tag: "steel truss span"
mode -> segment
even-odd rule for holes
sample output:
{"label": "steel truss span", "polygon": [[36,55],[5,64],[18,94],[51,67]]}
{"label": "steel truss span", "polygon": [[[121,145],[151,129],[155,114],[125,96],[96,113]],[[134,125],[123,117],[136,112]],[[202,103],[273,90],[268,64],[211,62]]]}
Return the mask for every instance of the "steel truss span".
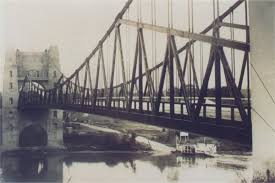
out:
{"label": "steel truss span", "polygon": [[[242,144],[251,145],[251,120],[249,62],[249,28],[247,18],[247,4],[245,0],[238,0],[225,11],[219,15],[218,4],[213,6],[214,14],[213,20],[203,31],[196,33],[193,29],[194,24],[192,14],[187,14],[190,21],[188,30],[183,30],[172,26],[173,19],[170,13],[168,17],[168,26],[156,24],[154,2],[152,6],[152,22],[143,21],[138,0],[129,0],[118,14],[113,23],[96,47],[70,77],[61,76],[54,88],[46,90],[37,86],[26,76],[23,85],[20,90],[18,106],[20,110],[29,110],[35,108],[49,108],[69,110],[115,117],[199,134],[233,141]],[[245,16],[241,16],[242,23],[237,23],[233,20],[234,12],[242,8]],[[156,51],[157,35],[163,37],[163,53]],[[233,38],[235,30],[242,31],[245,38],[241,41]],[[130,45],[128,29],[134,30],[135,38]],[[132,12],[136,7],[138,14],[136,19],[129,16],[130,8]],[[228,29],[230,37],[223,36],[222,29]],[[148,31],[152,36],[151,44],[148,43]],[[162,54],[163,58],[159,61],[157,54]],[[110,39],[113,43],[110,49]],[[237,70],[236,65],[241,66]]]}

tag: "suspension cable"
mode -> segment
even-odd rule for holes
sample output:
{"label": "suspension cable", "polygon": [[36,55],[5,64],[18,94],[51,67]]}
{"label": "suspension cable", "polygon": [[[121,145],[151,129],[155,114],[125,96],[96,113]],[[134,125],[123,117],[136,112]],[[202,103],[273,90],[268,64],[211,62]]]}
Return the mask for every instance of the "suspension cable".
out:
{"label": "suspension cable", "polygon": [[[271,94],[263,80],[260,76],[256,69],[252,63],[250,63],[252,68],[256,74],[264,88],[271,99],[274,105],[275,105],[275,100],[273,96]],[[258,112],[257,112],[255,108],[252,108],[252,109],[263,121],[272,131],[273,132],[275,133],[275,128],[273,128],[273,126]]]}
{"label": "suspension cable", "polygon": [[139,10],[140,20],[142,23],[142,2],[141,1],[143,0],[139,0]]}
{"label": "suspension cable", "polygon": [[[130,49],[131,50],[132,37],[131,36],[131,30],[129,27],[129,64],[130,62],[129,67],[129,78],[131,81],[131,72],[132,64],[131,53]],[[129,17],[128,17],[130,20],[130,16],[131,10],[129,6]],[[129,86],[129,90],[128,91],[130,90],[130,84]]]}
{"label": "suspension cable", "polygon": [[252,63],[251,62],[251,66],[254,71],[259,79],[262,85],[271,99],[274,105],[275,105],[275,99],[274,98],[271,94],[263,80],[260,76],[259,74]]}
{"label": "suspension cable", "polygon": [[[187,77],[189,88],[189,99],[191,96],[191,69],[190,56],[188,52],[186,55],[187,57],[187,61],[186,59],[187,63],[186,63],[187,65]],[[190,0],[187,1],[188,13],[188,30],[189,34],[191,32],[190,17]],[[186,53],[188,51],[189,53],[190,49],[190,36],[188,36],[188,49],[186,49]]]}
{"label": "suspension cable", "polygon": [[[111,57],[110,56],[110,36],[109,34],[107,41],[107,59],[106,57],[107,61],[108,62],[109,62]],[[108,80],[110,77],[110,73],[109,75],[110,71],[109,73],[110,68],[109,70],[109,64],[106,64],[106,68],[107,72],[106,72]]]}
{"label": "suspension cable", "polygon": [[[195,93],[196,89],[195,84],[195,63],[194,65],[195,59],[195,53],[194,44],[192,44],[192,66],[194,69],[194,71],[192,73],[193,78],[192,79],[192,88],[193,94],[192,92],[193,98],[194,104],[196,99],[195,97]],[[194,33],[194,9],[193,0],[191,0],[191,21],[192,29],[192,33]]]}
{"label": "suspension cable", "polygon": [[272,133],[273,131],[275,135],[275,128],[270,124],[272,123],[270,123],[260,114],[258,114],[260,113],[255,110],[257,109],[252,108],[252,109],[264,122],[272,131]]}
{"label": "suspension cable", "polygon": [[219,4],[219,0],[217,0],[217,16],[219,17],[220,13],[220,9],[219,11],[220,7]]}
{"label": "suspension cable", "polygon": [[139,23],[140,21],[140,13],[139,8],[140,2],[139,1],[141,0],[137,0],[137,5],[136,3],[137,9],[136,7],[137,11],[137,19]]}
{"label": "suspension cable", "polygon": [[171,28],[173,28],[173,0],[170,0],[170,5],[171,3],[170,7],[171,11],[170,10],[171,16],[170,15],[171,20]]}
{"label": "suspension cable", "polygon": [[[188,0],[188,31],[190,34],[190,0]],[[190,38],[189,39],[190,41]]]}
{"label": "suspension cable", "polygon": [[[193,0],[191,0],[191,24],[192,28],[191,32],[194,33],[194,9]],[[194,45],[193,43],[192,45]]]}
{"label": "suspension cable", "polygon": [[170,0],[166,1],[168,2],[168,28],[170,28]]}
{"label": "suspension cable", "polygon": [[[152,60],[151,64],[152,62],[152,68],[155,64],[154,59],[155,54],[154,56],[154,32],[155,31],[151,30],[151,37],[152,35],[151,40],[151,56]],[[150,10],[151,16],[151,23],[153,26],[154,22],[154,14],[153,10],[154,12],[154,8],[153,6],[154,2],[155,1],[151,0],[151,12]],[[154,82],[155,78],[156,80],[155,75],[154,73],[153,73],[151,74]]]}
{"label": "suspension cable", "polygon": [[[116,86],[118,83],[118,64],[115,64],[118,62],[115,62],[114,68],[115,80]],[[116,31],[118,30],[115,30],[114,34],[114,48],[113,48],[114,50],[116,46],[116,50],[117,48],[118,49],[117,45],[118,39],[116,42],[115,39],[117,39],[116,36],[117,36],[117,32]],[[115,55],[115,58],[112,58],[116,60],[116,59],[118,55],[117,53],[117,49],[116,52],[113,56],[114,57]]]}
{"label": "suspension cable", "polygon": [[[127,80],[130,80],[130,64],[131,66],[130,61],[130,40],[129,31],[129,27],[130,26],[126,25],[126,52],[127,56],[126,54],[127,59],[126,59],[128,64],[126,65],[128,66],[127,71],[127,76],[126,74]],[[129,16],[130,6],[127,10],[126,15],[126,19],[129,20]]]}
{"label": "suspension cable", "polygon": [[[215,11],[216,13],[215,0],[212,0],[213,4],[212,3],[213,9],[213,18],[214,22],[216,18],[216,14]],[[214,30],[214,29],[213,28],[213,30]]]}
{"label": "suspension cable", "polygon": [[[155,30],[154,35],[154,50],[155,56],[154,55],[155,62],[155,66],[157,63],[157,48],[156,44],[157,46],[156,32]],[[154,25],[156,25],[156,0],[153,0],[154,4]],[[156,88],[158,88],[158,74],[159,70],[157,68],[156,73]],[[157,89],[156,90],[157,92]]]}
{"label": "suspension cable", "polygon": [[[128,72],[129,74],[129,66],[128,51],[128,46],[129,48],[128,41],[128,25],[126,25],[125,28],[125,53],[126,51],[125,56],[125,61],[126,65],[125,68],[126,66],[125,71],[125,75],[127,81],[129,79],[128,74],[129,76]],[[128,20],[128,10],[127,8],[126,15],[126,20]],[[128,85],[127,86],[128,88]]]}

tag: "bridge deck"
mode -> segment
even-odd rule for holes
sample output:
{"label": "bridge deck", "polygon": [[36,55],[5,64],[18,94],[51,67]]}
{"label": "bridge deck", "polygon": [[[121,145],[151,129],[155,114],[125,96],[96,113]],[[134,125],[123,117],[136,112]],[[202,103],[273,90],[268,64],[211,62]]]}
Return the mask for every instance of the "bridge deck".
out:
{"label": "bridge deck", "polygon": [[90,106],[84,106],[80,104],[68,105],[60,105],[52,104],[48,105],[34,104],[30,104],[26,105],[21,105],[20,110],[24,111],[24,110],[47,109],[56,109],[74,111],[106,116],[126,120],[140,122],[146,124],[173,129],[180,130],[207,136],[217,138],[228,140],[229,139],[234,142],[247,145],[247,144],[251,144],[251,128],[247,128],[244,124],[239,121],[235,121],[224,119],[218,122],[214,118],[204,117],[200,117],[194,121],[190,119],[187,115],[175,114],[171,116],[167,113],[161,112],[154,114],[150,111],[145,111],[141,112],[138,110],[132,110],[129,112],[122,108],[114,107],[110,109],[103,107],[99,107],[93,108]]}

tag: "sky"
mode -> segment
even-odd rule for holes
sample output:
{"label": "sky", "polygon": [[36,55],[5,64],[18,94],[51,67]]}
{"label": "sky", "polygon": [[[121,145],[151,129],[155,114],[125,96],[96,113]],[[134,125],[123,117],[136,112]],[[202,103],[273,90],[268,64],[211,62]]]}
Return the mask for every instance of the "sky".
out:
{"label": "sky", "polygon": [[[118,13],[125,2],[124,0],[102,0],[98,1],[94,0],[89,1],[87,0],[19,0],[7,0],[5,1],[1,1],[0,8],[0,33],[1,37],[0,52],[1,71],[3,70],[5,50],[12,49],[18,49],[22,51],[42,51],[46,49],[51,45],[57,45],[60,53],[60,61],[64,72],[68,74],[73,72],[76,68],[86,57],[96,45],[98,41],[103,35],[113,20],[113,17]],[[2,73],[0,76],[0,83],[2,87]],[[102,11],[105,9],[109,11]]]}

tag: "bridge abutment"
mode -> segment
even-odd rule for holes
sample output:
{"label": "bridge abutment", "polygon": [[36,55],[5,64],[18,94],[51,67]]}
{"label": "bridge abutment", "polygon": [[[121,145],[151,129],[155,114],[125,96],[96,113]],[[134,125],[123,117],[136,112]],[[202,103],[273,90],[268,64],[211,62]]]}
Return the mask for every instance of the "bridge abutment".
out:
{"label": "bridge abutment", "polygon": [[[253,159],[254,175],[257,180],[261,175],[263,179],[267,180],[267,170],[269,170],[271,174],[275,174],[275,130],[274,132],[275,124],[275,105],[272,100],[275,95],[275,21],[274,23],[275,15],[275,1],[267,1],[249,0],[249,11],[251,46],[251,77],[252,111],[253,144]],[[264,87],[265,84],[266,90]],[[270,95],[267,93],[270,92]]]}

